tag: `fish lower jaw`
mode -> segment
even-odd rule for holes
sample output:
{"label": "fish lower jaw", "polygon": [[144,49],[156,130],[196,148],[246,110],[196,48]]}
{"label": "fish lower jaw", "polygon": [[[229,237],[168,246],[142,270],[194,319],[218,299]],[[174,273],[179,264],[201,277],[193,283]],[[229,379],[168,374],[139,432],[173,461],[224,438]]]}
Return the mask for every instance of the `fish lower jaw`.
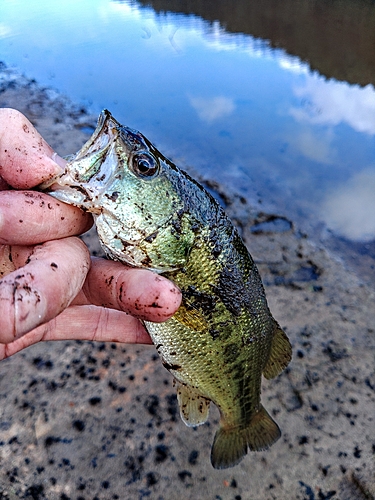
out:
{"label": "fish lower jaw", "polygon": [[99,215],[102,213],[102,209],[100,205],[95,203],[95,197],[90,193],[85,190],[81,187],[65,186],[57,183],[53,183],[46,191],[48,194],[58,200],[67,204],[75,206],[94,215]]}

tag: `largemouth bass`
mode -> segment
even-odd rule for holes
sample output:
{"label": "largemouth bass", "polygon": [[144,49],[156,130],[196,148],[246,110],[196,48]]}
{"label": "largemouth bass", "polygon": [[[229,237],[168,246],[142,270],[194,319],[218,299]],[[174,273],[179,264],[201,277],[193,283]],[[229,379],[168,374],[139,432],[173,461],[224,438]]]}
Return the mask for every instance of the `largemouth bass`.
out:
{"label": "largemouth bass", "polygon": [[280,374],[291,360],[291,348],[288,338],[270,313],[258,270],[235,228],[219,205],[205,189],[160,153],[141,133],[119,124],[108,111],[102,111],[94,134],[77,154],[70,159],[62,175],[40,186],[55,198],[93,213],[100,241],[108,257],[127,264],[152,270],[172,280],[181,290],[183,298],[181,306],[174,316],[164,323],[144,322],[163,364],[177,380],[177,394],[182,420],[190,427],[206,422],[211,400],[220,410],[220,427],[216,433],[211,452],[211,463],[216,468],[231,467],[238,463],[249,450],[265,450],[280,437],[280,429],[260,403],[262,373],[268,380]]}

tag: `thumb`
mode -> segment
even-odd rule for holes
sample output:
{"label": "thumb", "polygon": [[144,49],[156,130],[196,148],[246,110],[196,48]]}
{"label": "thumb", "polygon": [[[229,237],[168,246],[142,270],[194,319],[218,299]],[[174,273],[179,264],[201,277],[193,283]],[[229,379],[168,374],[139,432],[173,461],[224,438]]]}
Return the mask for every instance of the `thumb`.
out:
{"label": "thumb", "polygon": [[0,177],[15,189],[26,189],[31,188],[47,180],[52,177],[61,173],[64,160],[57,155],[25,116],[18,111],[8,108],[1,108],[0,113]]}

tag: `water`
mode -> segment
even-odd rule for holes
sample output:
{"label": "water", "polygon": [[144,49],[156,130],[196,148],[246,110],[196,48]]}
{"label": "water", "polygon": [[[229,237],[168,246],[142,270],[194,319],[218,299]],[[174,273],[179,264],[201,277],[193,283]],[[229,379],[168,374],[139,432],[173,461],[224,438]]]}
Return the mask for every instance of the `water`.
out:
{"label": "water", "polygon": [[[207,176],[232,187],[255,203],[261,202],[269,209],[298,221],[299,225],[353,262],[364,276],[368,276],[375,252],[375,7],[364,0],[329,3],[289,0],[280,7],[272,0],[263,2],[239,1],[235,3],[223,0],[202,2],[154,1],[67,0],[61,3],[37,0],[2,0],[0,7],[0,59],[19,68],[42,84],[54,87],[87,106],[96,113],[106,106],[120,122],[140,130],[181,166],[190,165]],[[370,258],[360,269],[364,254]]]}

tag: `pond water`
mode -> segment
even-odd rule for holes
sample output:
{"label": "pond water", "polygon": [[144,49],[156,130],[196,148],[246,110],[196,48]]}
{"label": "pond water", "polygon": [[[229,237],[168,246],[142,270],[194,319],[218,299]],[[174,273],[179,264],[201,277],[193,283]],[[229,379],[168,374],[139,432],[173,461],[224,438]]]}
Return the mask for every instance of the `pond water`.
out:
{"label": "pond water", "polygon": [[0,57],[7,65],[15,65],[42,84],[56,88],[96,113],[107,107],[121,123],[140,130],[168,156],[181,166],[191,165],[204,175],[227,185],[244,195],[254,204],[262,203],[265,208],[298,221],[300,226],[359,266],[366,255],[366,265],[359,270],[365,276],[374,275],[375,235],[375,5],[365,0],[333,2],[298,0],[256,2],[241,0],[234,3],[226,0],[155,1],[67,0],[60,2],[34,0],[2,0],[0,7]]}

